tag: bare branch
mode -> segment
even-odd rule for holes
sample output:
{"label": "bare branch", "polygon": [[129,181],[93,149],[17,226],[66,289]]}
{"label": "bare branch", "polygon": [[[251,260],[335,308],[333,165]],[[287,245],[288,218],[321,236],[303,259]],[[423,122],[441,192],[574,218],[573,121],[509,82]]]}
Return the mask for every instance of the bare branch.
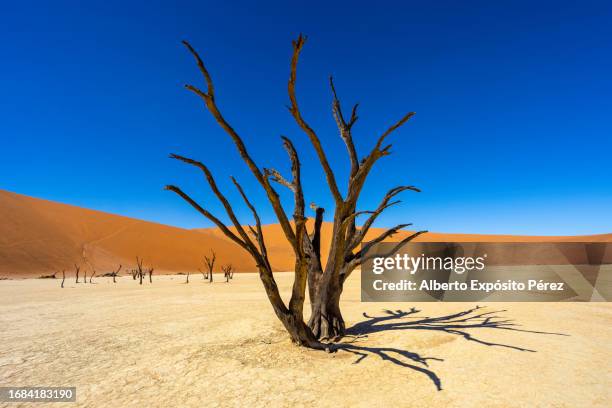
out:
{"label": "bare branch", "polygon": [[409,112],[397,122],[385,131],[379,138],[372,153],[370,154],[374,153],[374,150],[380,149],[381,146],[384,141],[389,135],[408,121],[411,117],[415,115],[415,112]]}
{"label": "bare branch", "polygon": [[265,265],[269,266],[269,262],[263,234],[261,221],[259,216],[255,208],[246,195],[243,189],[233,176],[231,179],[238,190],[246,205],[251,211],[256,222],[256,232],[250,225],[249,227],[251,231],[256,238],[259,246],[261,256],[258,262],[262,262]]}
{"label": "bare branch", "polygon": [[264,172],[265,176],[282,185],[286,187],[295,193],[296,189],[294,185],[283,177],[277,170],[268,168],[264,168]]}
{"label": "bare branch", "polygon": [[356,253],[348,257],[350,258],[359,258],[365,253],[373,246],[381,242],[397,233],[400,230],[404,228],[412,225],[410,222],[405,224],[399,224],[392,228],[386,230],[374,239],[368,241],[368,243],[362,246],[362,248]]}
{"label": "bare branch", "polygon": [[381,135],[369,155],[362,160],[358,171],[352,179],[350,185],[346,201],[352,206],[356,205],[356,201],[360,194],[367,177],[373,166],[378,159],[389,154],[391,146],[390,144],[382,148],[381,147],[387,136],[407,122],[416,112],[410,112],[401,119]]}
{"label": "bare branch", "polygon": [[214,88],[211,77],[198,54],[188,43],[184,42],[185,45],[194,56],[205,79],[208,87],[207,93],[203,92],[194,86],[186,84],[186,88],[202,98],[207,108],[221,127],[230,137],[234,143],[242,159],[247,165],[252,173],[264,189],[282,228],[284,233],[295,250],[297,250],[294,232],[280,202],[280,197],[260,170],[249,154],[241,137],[222,115],[216,104],[214,97]]}
{"label": "bare branch", "polygon": [[368,242],[348,263],[348,265],[345,271],[345,275],[344,279],[346,279],[355,268],[375,256],[379,256],[388,257],[394,255],[403,245],[421,235],[428,232],[425,230],[416,232],[408,236],[399,242],[388,252],[382,255],[378,254],[374,255],[366,255],[368,251],[372,248],[372,246],[397,232],[397,230],[394,232],[387,235],[387,233],[397,228],[397,227],[389,230],[382,234],[377,238],[385,237],[379,240]]}
{"label": "bare branch", "polygon": [[207,84],[207,96],[214,100],[214,88],[213,84],[212,79],[201,58],[192,46],[185,40],[181,41],[194,57],[201,72],[204,77]]}
{"label": "bare branch", "polygon": [[229,202],[219,189],[210,170],[201,162],[189,158],[174,154],[170,154],[170,158],[179,160],[197,167],[202,170],[212,190],[224,207],[227,214],[242,238],[242,241],[254,251],[255,247],[253,243],[237,218]]}
{"label": "bare branch", "polygon": [[352,238],[351,238],[347,247],[347,252],[352,252],[364,239],[370,228],[381,213],[388,208],[401,202],[399,201],[390,202],[391,199],[400,193],[407,190],[418,192],[421,190],[413,186],[398,186],[388,191],[379,205],[377,209],[371,212],[371,216],[367,219],[359,231],[354,234]]}
{"label": "bare branch", "polygon": [[173,185],[166,185],[165,190],[172,191],[178,195],[191,205],[195,209],[220,228],[220,229],[226,236],[246,250],[250,253],[252,253],[251,248],[237,236],[220,220],[198,204],[198,203],[185,193],[178,187]]}
{"label": "bare branch", "polygon": [[340,135],[346,146],[348,151],[351,164],[351,169],[350,178],[354,177],[359,167],[359,163],[355,146],[352,138],[351,129],[352,126],[357,119],[356,112],[358,105],[355,105],[351,114],[351,118],[348,124],[344,119],[341,108],[341,105],[336,92],[332,76],[330,76],[329,81],[333,96],[332,108],[332,112],[338,128],[340,132]]}
{"label": "bare branch", "polygon": [[299,109],[296,94],[295,87],[297,72],[297,66],[301,50],[307,38],[300,34],[297,40],[293,41],[293,55],[291,60],[290,77],[288,83],[288,92],[291,104],[289,109],[296,122],[307,135],[314,147],[326,175],[327,183],[335,200],[338,204],[342,202],[342,197],[338,188],[335,177],[321,144],[320,140],[312,128],[306,122],[303,118]]}
{"label": "bare branch", "polygon": [[289,156],[291,163],[292,181],[291,183],[293,187],[295,204],[294,213],[294,220],[296,223],[296,236],[301,237],[303,231],[298,231],[298,223],[303,223],[305,220],[304,216],[305,204],[301,182],[300,163],[297,151],[289,138],[284,136],[280,136],[283,141],[283,145]]}

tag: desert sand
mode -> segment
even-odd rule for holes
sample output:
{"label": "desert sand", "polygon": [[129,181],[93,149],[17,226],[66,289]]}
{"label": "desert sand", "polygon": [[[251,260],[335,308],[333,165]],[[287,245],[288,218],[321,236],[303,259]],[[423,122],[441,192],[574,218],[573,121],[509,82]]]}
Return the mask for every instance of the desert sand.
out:
{"label": "desert sand", "polygon": [[[95,284],[76,284],[71,279],[62,290],[59,280],[20,279],[0,281],[0,386],[16,385],[77,386],[77,403],[70,406],[159,407],[247,406],[402,407],[608,407],[612,396],[612,375],[609,364],[612,358],[612,305],[605,303],[490,303],[472,313],[451,317],[476,305],[464,303],[360,303],[358,272],[347,281],[342,304],[348,327],[353,325],[352,334],[341,340],[340,350],[330,354],[298,348],[291,344],[271,310],[256,274],[237,274],[231,283],[206,283],[196,275],[187,286],[184,276],[163,276],[141,286],[124,276],[115,285],[110,278],[98,278]],[[495,317],[492,321],[512,319],[514,330],[483,326],[484,317]],[[281,290],[287,296],[292,280],[292,273],[276,274]],[[465,319],[483,313],[491,313],[480,318]]]}
{"label": "desert sand", "polygon": [[[251,272],[256,270],[254,263],[248,254],[240,249],[217,229],[188,230],[82,208],[0,190],[0,277],[34,277],[56,273],[60,276],[61,270],[66,269],[67,275],[72,276],[75,262],[79,264],[90,274],[93,267],[99,275],[115,270],[120,263],[128,268],[135,267],[135,256],[143,258],[147,267],[154,267],[157,273],[197,272],[197,268],[203,268],[203,256],[214,248],[219,263],[231,263],[238,272]],[[455,234],[427,233],[419,237],[418,241],[439,242],[553,242],[573,241],[612,242],[612,234],[567,237]],[[264,233],[273,268],[278,271],[293,270],[294,258],[278,224],[264,225]],[[326,255],[331,237],[331,224],[325,223],[322,230],[322,251]],[[402,240],[410,231],[401,231],[390,240]],[[368,236],[374,237],[382,233],[382,229],[372,228]],[[193,211],[186,207],[184,211]]]}

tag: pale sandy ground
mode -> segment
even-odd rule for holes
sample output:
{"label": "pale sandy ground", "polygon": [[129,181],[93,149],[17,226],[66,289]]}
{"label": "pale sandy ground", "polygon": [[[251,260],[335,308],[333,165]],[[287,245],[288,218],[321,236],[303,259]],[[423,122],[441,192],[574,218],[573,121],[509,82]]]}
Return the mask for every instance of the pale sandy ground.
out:
{"label": "pale sandy ground", "polygon": [[[361,347],[362,356],[343,350],[333,354],[300,349],[291,345],[273,314],[256,275],[240,274],[230,283],[205,284],[199,276],[192,275],[192,283],[185,285],[183,276],[165,276],[141,287],[125,276],[115,285],[107,278],[97,278],[97,285],[68,283],[66,289],[59,289],[59,280],[0,280],[0,385],[77,386],[77,404],[46,404],[50,406],[175,407],[255,406],[412,407],[557,407],[610,406],[612,385],[610,366],[612,359],[612,305],[605,303],[490,303],[481,311],[508,310],[494,315],[513,320],[521,329],[568,334],[564,336],[514,331],[485,327],[462,330],[456,327],[478,321],[457,322],[458,318],[416,323],[425,317],[440,317],[469,309],[473,304],[458,303],[380,304],[359,302],[359,274],[350,279],[343,298],[343,309],[349,326],[367,320],[362,313],[372,316],[387,316],[382,309],[422,310],[402,319],[392,319],[377,325],[413,322],[400,330],[382,330],[354,340],[353,347]],[[466,340],[460,333],[469,333],[474,339],[532,350],[527,351]],[[277,274],[280,287],[287,293],[293,274]],[[430,358],[426,367],[417,356]],[[439,380],[442,390],[438,392],[435,382]]]}

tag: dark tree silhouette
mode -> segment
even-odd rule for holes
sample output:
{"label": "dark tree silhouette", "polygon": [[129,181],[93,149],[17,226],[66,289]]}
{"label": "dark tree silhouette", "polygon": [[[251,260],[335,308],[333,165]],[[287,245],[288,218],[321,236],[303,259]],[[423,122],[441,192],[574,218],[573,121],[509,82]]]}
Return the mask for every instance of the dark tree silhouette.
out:
{"label": "dark tree silhouette", "polygon": [[117,270],[112,273],[113,283],[116,283],[116,277],[120,270],[121,270],[122,266],[121,264],[120,264]]}
{"label": "dark tree silhouette", "polygon": [[226,278],[226,282],[229,283],[229,279],[233,279],[233,274],[234,274],[232,265],[231,264],[227,264],[229,265],[223,266],[221,268],[224,273],[224,277]]}
{"label": "dark tree silhouette", "polygon": [[75,268],[76,283],[78,284],[79,282],[79,278],[80,266],[76,264],[74,264]]}
{"label": "dark tree silhouette", "polygon": [[65,270],[62,270],[62,275],[61,288],[64,288],[65,276]]}
{"label": "dark tree silhouette", "polygon": [[209,279],[209,283],[213,283],[213,270],[216,258],[216,253],[211,248],[211,257],[205,256],[204,257],[205,262],[208,269],[207,276],[208,274]]}
{"label": "dark tree silhouette", "polygon": [[[220,111],[212,78],[200,56],[188,42],[182,42],[193,56],[206,84],[205,90],[186,84],[187,89],[200,97],[216,121],[232,140],[240,156],[264,191],[295,257],[295,276],[289,305],[282,300],[272,272],[259,216],[254,206],[239,183],[232,177],[233,182],[245,203],[253,215],[255,226],[248,226],[248,231],[239,221],[231,205],[219,188],[211,172],[202,162],[174,154],[169,157],[200,168],[211,189],[223,206],[234,228],[230,229],[223,221],[203,207],[176,185],[167,185],[166,189],[174,192],[212,222],[230,239],[250,254],[256,264],[269,301],[295,344],[320,349],[329,349],[318,339],[336,337],[344,333],[345,327],[339,304],[344,283],[353,270],[363,262],[363,257],[369,247],[384,240],[411,224],[400,224],[376,236],[368,237],[368,244],[358,250],[373,223],[382,211],[400,202],[391,200],[405,190],[420,191],[412,186],[399,186],[388,191],[377,208],[371,211],[357,211],[357,202],[369,173],[379,159],[391,153],[391,144],[384,144],[388,136],[403,125],[413,116],[413,112],[406,114],[379,136],[372,150],[360,159],[352,137],[352,129],[358,118],[356,104],[346,120],[331,77],[330,84],[332,95],[332,113],[339,130],[340,137],[346,145],[351,167],[346,194],[342,194],[318,135],[306,121],[299,108],[296,93],[297,63],[306,39],[302,34],[293,43],[288,90],[290,102],[289,110],[295,121],[308,137],[324,170],[326,181],[334,201],[333,223],[331,244],[325,265],[321,263],[320,236],[324,210],[315,206],[315,225],[311,235],[307,234],[304,196],[301,183],[300,162],[297,151],[289,138],[282,136],[282,144],[288,154],[291,165],[291,176],[288,180],[278,170],[259,167],[250,155],[242,138]],[[293,223],[281,205],[281,199],[272,182],[278,183],[292,192],[294,198]],[[311,300],[311,317],[307,325],[304,321],[303,309],[307,281]],[[362,215],[369,215],[360,228],[356,226],[356,218]],[[401,243],[407,242],[426,231],[420,231],[403,239]]]}
{"label": "dark tree silhouette", "polygon": [[142,285],[143,278],[144,274],[143,265],[143,259],[138,257],[136,257],[137,265],[137,270],[136,275],[138,276],[139,280],[139,284]]}

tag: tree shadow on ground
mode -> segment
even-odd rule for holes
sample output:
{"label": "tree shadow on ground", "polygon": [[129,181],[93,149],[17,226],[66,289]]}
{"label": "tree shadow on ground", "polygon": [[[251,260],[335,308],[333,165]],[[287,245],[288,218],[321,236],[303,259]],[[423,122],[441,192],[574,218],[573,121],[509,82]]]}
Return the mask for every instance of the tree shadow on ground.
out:
{"label": "tree shadow on ground", "polygon": [[394,310],[384,310],[384,316],[372,317],[363,312],[363,316],[367,319],[350,327],[342,340],[346,341],[334,344],[336,349],[352,353],[358,356],[354,364],[358,364],[371,354],[399,366],[411,369],[424,374],[432,381],[438,391],[442,390],[441,380],[436,373],[429,368],[428,361],[444,361],[443,359],[432,357],[424,357],[416,353],[395,348],[362,346],[357,344],[371,334],[385,331],[404,330],[426,330],[437,331],[459,336],[482,345],[492,347],[501,347],[523,352],[537,352],[534,350],[508,344],[497,343],[483,340],[476,337],[467,330],[479,329],[506,330],[537,334],[569,336],[565,334],[521,329],[516,322],[499,315],[507,310],[483,311],[484,307],[477,307],[449,315],[434,317],[423,317],[413,316],[421,311],[411,307],[410,311]]}

